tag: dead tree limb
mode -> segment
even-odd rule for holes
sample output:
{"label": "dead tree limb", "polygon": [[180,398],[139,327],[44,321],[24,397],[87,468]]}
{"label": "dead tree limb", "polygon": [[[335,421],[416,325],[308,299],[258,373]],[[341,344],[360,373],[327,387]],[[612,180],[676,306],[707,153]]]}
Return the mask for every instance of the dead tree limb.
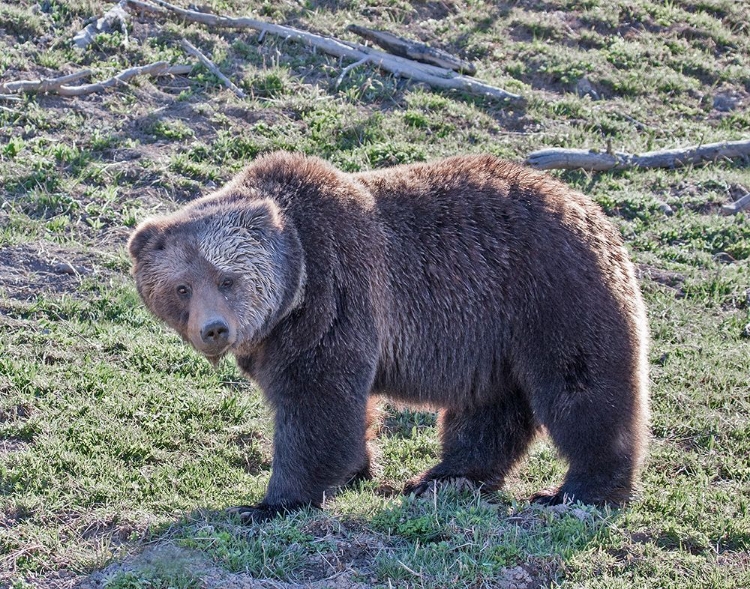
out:
{"label": "dead tree limb", "polygon": [[748,193],[731,203],[726,204],[721,207],[722,214],[727,215],[731,215],[739,213],[747,209],[750,209],[750,193]]}
{"label": "dead tree limb", "polygon": [[476,74],[477,70],[475,65],[469,61],[463,60],[445,51],[399,37],[389,32],[371,29],[352,24],[347,27],[348,30],[376,44],[388,52],[398,56],[452,70],[463,74],[472,75]]}
{"label": "dead tree limb", "polygon": [[102,17],[91,23],[81,30],[74,36],[73,41],[76,46],[80,48],[85,48],[94,40],[97,34],[104,33],[108,33],[114,30],[119,30],[123,35],[123,45],[127,47],[128,43],[127,18],[128,16],[124,9],[125,0],[120,0],[120,2],[108,10]]}
{"label": "dead tree limb", "polygon": [[330,37],[325,37],[290,27],[272,24],[248,17],[225,17],[181,8],[163,0],[153,0],[153,3],[142,0],[126,0],[126,4],[135,9],[163,16],[170,12],[188,21],[199,23],[216,28],[233,28],[258,30],[262,35],[268,33],[307,44],[328,54],[337,57],[360,61],[367,57],[372,63],[396,76],[426,83],[433,87],[463,91],[472,94],[504,99],[517,100],[520,96],[476,80],[436,66],[416,62],[354,43],[349,43]]}
{"label": "dead tree limb", "polygon": [[127,83],[132,78],[141,75],[161,76],[164,75],[182,75],[190,72],[193,66],[189,65],[170,65],[168,62],[163,61],[127,69],[112,77],[101,82],[73,87],[69,86],[61,87],[58,93],[65,96],[75,96],[93,93],[102,91],[108,88]]}
{"label": "dead tree limb", "polygon": [[33,80],[23,80],[7,82],[0,86],[0,91],[12,93],[17,92],[54,93],[62,86],[79,80],[89,76],[93,73],[89,68],[78,72],[54,78],[49,78]]}
{"label": "dead tree limb", "polygon": [[167,62],[162,61],[142,66],[129,68],[110,78],[101,82],[75,86],[66,85],[69,83],[91,75],[91,70],[85,70],[61,77],[37,80],[24,80],[6,83],[0,86],[0,92],[25,92],[58,94],[64,96],[79,96],[99,92],[114,86],[127,83],[127,81],[136,76],[143,75],[159,76],[166,75],[180,75],[189,73],[193,66],[189,65],[171,65]]}
{"label": "dead tree limb", "polygon": [[528,156],[526,161],[530,166],[540,169],[580,169],[594,171],[617,170],[634,167],[643,168],[673,168],[716,161],[750,157],[750,139],[741,141],[723,142],[694,146],[686,148],[654,151],[641,154],[633,154],[622,152],[601,152],[589,150],[554,148],[535,151]]}
{"label": "dead tree limb", "polygon": [[217,77],[221,80],[224,85],[240,98],[243,98],[247,95],[226,76],[222,73],[216,65],[195,46],[185,39],[181,41],[182,48],[191,55],[198,58],[203,65],[207,68]]}
{"label": "dead tree limb", "polygon": [[336,89],[341,83],[349,72],[356,68],[369,62],[371,57],[367,56],[360,60],[349,65],[345,67],[337,78],[335,82]]}

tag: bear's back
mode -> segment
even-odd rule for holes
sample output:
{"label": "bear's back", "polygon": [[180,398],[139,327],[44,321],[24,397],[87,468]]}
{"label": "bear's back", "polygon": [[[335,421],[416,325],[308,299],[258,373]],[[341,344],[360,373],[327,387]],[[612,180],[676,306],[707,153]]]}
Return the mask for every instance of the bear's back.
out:
{"label": "bear's back", "polygon": [[[389,395],[407,400],[434,399],[440,389],[444,398],[491,395],[541,366],[543,359],[567,354],[556,341],[590,350],[592,344],[606,346],[592,331],[627,334],[633,331],[643,310],[632,307],[632,301],[640,301],[631,266],[618,234],[595,203],[549,176],[490,156],[468,156],[353,175],[353,180],[364,185],[374,198],[374,216],[387,238],[383,255],[389,278],[388,334],[384,338],[379,384]],[[619,310],[631,304],[624,315]]]}

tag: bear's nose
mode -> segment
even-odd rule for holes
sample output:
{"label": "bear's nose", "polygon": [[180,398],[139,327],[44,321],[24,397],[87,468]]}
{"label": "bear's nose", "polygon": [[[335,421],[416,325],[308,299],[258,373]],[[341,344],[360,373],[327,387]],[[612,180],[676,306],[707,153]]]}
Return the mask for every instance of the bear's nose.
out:
{"label": "bear's nose", "polygon": [[204,325],[200,334],[201,338],[204,343],[213,345],[224,344],[227,342],[229,334],[229,327],[225,321],[218,319],[220,320],[213,320]]}

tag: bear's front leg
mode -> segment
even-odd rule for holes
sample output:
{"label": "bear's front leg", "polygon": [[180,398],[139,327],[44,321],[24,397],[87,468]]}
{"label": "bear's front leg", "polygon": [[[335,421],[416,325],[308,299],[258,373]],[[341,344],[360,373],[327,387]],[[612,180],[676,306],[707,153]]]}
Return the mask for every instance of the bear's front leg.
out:
{"label": "bear's front leg", "polygon": [[266,394],[275,412],[275,423],[272,473],[265,498],[258,505],[237,507],[228,511],[248,522],[259,522],[305,506],[321,507],[325,492],[369,471],[369,455],[366,441],[369,387],[371,382],[370,369],[364,372],[365,376],[355,377],[357,371],[347,371],[347,378],[342,378],[341,369],[334,369],[325,377],[305,379],[304,385],[290,387],[288,382],[282,389],[270,388]]}

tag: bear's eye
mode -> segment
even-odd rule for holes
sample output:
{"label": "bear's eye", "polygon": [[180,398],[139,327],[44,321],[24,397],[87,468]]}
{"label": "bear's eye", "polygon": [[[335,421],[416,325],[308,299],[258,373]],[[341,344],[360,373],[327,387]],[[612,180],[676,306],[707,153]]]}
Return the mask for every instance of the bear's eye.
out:
{"label": "bear's eye", "polygon": [[233,285],[233,279],[229,277],[226,277],[221,280],[220,284],[220,288],[224,289],[228,289],[232,287]]}
{"label": "bear's eye", "polygon": [[184,285],[177,285],[176,290],[177,294],[181,297],[186,297],[190,294],[190,290],[188,286]]}

